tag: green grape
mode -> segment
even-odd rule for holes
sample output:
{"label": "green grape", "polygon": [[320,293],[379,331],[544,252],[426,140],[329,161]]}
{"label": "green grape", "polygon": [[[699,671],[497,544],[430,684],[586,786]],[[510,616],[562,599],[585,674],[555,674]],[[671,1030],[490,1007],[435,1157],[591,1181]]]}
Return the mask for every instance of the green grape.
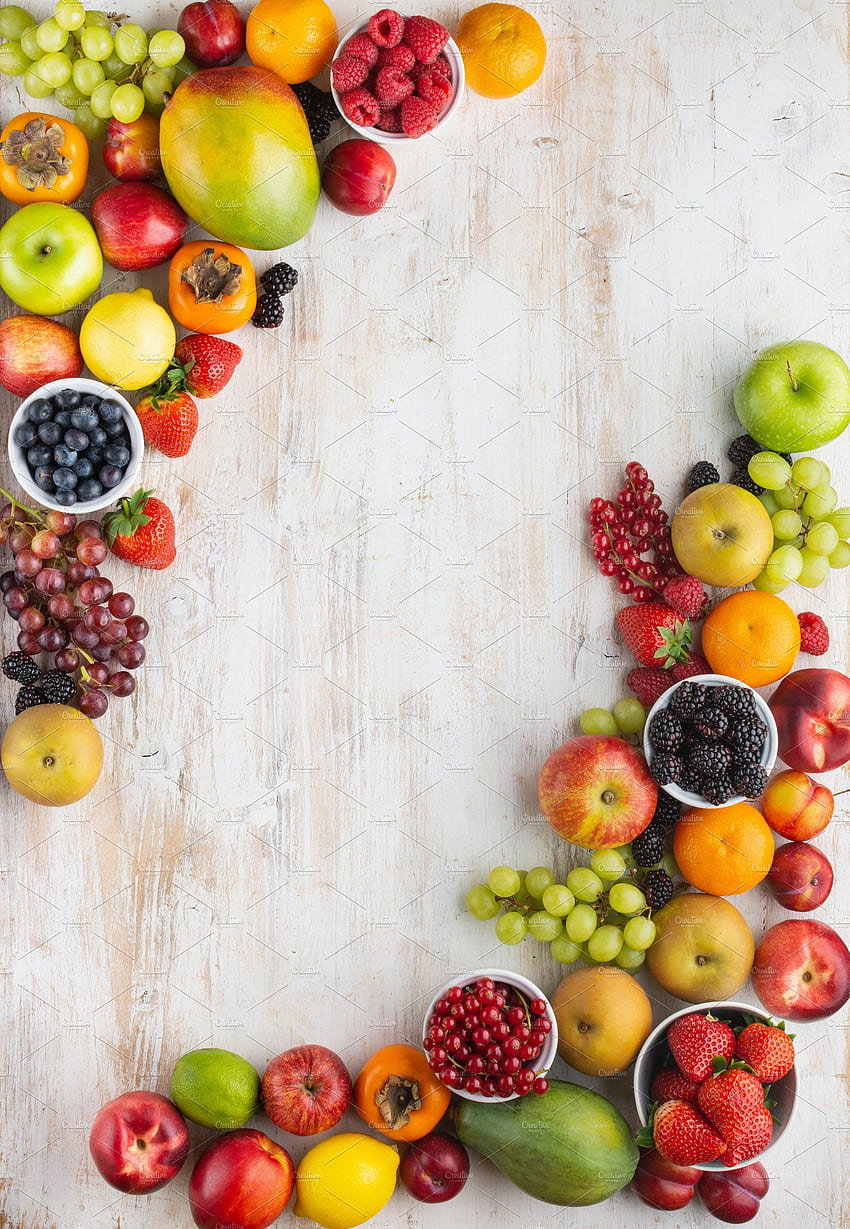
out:
{"label": "green grape", "polygon": [[612,882],[621,878],[626,870],[626,862],[622,855],[615,849],[601,849],[593,851],[590,861],[590,867],[603,881]]}
{"label": "green grape", "polygon": [[650,918],[643,916],[637,916],[631,918],[623,928],[623,935],[626,945],[637,951],[643,951],[651,947],[655,939],[657,931],[656,925]]}
{"label": "green grape", "polygon": [[618,731],[617,723],[611,712],[601,707],[595,707],[583,711],[580,718],[580,726],[583,733],[593,735],[615,735]]}
{"label": "green grape", "polygon": [[636,950],[624,944],[620,951],[615,959],[616,965],[623,969],[631,971],[635,970],[642,966],[645,960],[645,951],[641,950]]}
{"label": "green grape", "polygon": [[519,886],[513,895],[519,904],[528,904],[531,898],[526,886],[526,871],[519,869],[516,872],[519,878]]}
{"label": "green grape", "polygon": [[550,949],[553,957],[559,964],[568,964],[573,963],[580,958],[581,952],[579,945],[564,936],[560,936],[551,942]]}
{"label": "green grape", "polygon": [[837,493],[832,486],[826,485],[818,488],[807,495],[803,503],[803,510],[806,515],[816,520],[823,520],[835,509],[837,502]]}
{"label": "green grape", "polygon": [[24,54],[20,42],[13,40],[0,44],[0,73],[10,76],[22,75],[30,66],[32,62],[29,57]]}
{"label": "green grape", "polygon": [[829,555],[838,546],[839,536],[834,526],[827,521],[814,523],[807,533],[806,546],[815,555]]}
{"label": "green grape", "polygon": [[176,66],[185,54],[185,42],[179,33],[171,30],[162,30],[153,35],[148,44],[148,55],[155,65],[160,68],[165,67]]}
{"label": "green grape", "polygon": [[564,917],[572,910],[575,904],[575,898],[572,892],[563,884],[554,883],[545,889],[542,895],[542,903],[545,909],[555,917]]}
{"label": "green grape", "polygon": [[768,559],[765,570],[768,578],[772,583],[788,584],[796,580],[802,568],[802,557],[799,549],[789,544],[781,546],[772,552]]}
{"label": "green grape", "polygon": [[531,869],[526,873],[525,886],[531,897],[541,901],[545,889],[555,882],[553,873],[546,867],[539,866]]}
{"label": "green grape", "polygon": [[627,916],[637,913],[646,907],[646,901],[643,892],[632,883],[625,882],[615,884],[610,888],[608,897],[611,908]]}
{"label": "green grape", "polygon": [[646,709],[642,703],[634,697],[629,696],[618,700],[613,707],[613,714],[617,727],[622,734],[637,734],[641,732],[644,726],[646,718]]}
{"label": "green grape", "polygon": [[826,518],[837,530],[840,539],[845,539],[850,538],[850,507],[844,506],[833,510]]}
{"label": "green grape", "polygon": [[88,97],[77,89],[72,80],[62,86],[57,88],[55,92],[55,96],[57,100],[62,106],[68,110],[74,111],[79,107],[88,104],[89,100]]}
{"label": "green grape", "polygon": [[[89,59],[100,62],[106,61],[113,54],[113,41],[110,30],[99,25],[85,26],[79,37],[79,45],[84,56]],[[119,61],[120,66],[124,68],[123,61]]]}
{"label": "green grape", "polygon": [[623,933],[618,927],[606,924],[596,929],[587,941],[588,954],[597,962],[608,962],[616,958],[623,946]]}
{"label": "green grape", "polygon": [[802,519],[794,510],[781,509],[772,516],[772,523],[775,538],[781,540],[790,540],[796,538],[802,531]]}
{"label": "green grape", "polygon": [[85,27],[92,27],[100,26],[109,29],[111,24],[106,12],[95,10],[87,10],[85,16]]}
{"label": "green grape", "polygon": [[36,37],[38,27],[33,25],[22,34],[19,41],[23,54],[27,56],[30,61],[38,60],[43,53],[41,48],[38,43]]}
{"label": "green grape", "polygon": [[797,509],[800,505],[800,499],[798,494],[792,486],[788,485],[772,493],[776,511],[782,508],[787,509]]}
{"label": "green grape", "polygon": [[567,886],[573,893],[578,901],[591,902],[596,900],[603,888],[602,880],[593,871],[586,867],[577,867],[570,871],[567,877]]}
{"label": "green grape", "polygon": [[786,461],[775,452],[767,451],[762,451],[755,454],[748,463],[748,472],[753,481],[768,490],[777,490],[785,486],[791,476],[791,468]]}
{"label": "green grape", "polygon": [[158,115],[164,110],[165,102],[164,94],[171,91],[172,87],[171,79],[165,70],[145,74],[142,79],[142,88],[146,102],[146,108],[152,113]]}
{"label": "green grape", "polygon": [[189,58],[184,56],[176,66],[173,81],[174,89],[184,80],[197,71],[197,68]]}
{"label": "green grape", "polygon": [[514,912],[508,912],[499,917],[495,926],[495,933],[500,942],[506,945],[515,945],[521,942],[526,936],[528,928],[525,918],[521,914]]}
{"label": "green grape", "polygon": [[814,553],[803,547],[800,552],[803,563],[797,582],[801,585],[808,588],[815,588],[825,581],[829,572],[829,562],[827,556]]}
{"label": "green grape", "polygon": [[111,103],[112,96],[118,87],[114,80],[106,80],[93,91],[89,101],[89,106],[94,116],[106,121],[113,117]]}
{"label": "green grape", "polygon": [[829,565],[831,569],[841,569],[850,565],[850,543],[844,541],[840,541],[828,558]]}
{"label": "green grape", "polygon": [[77,60],[74,64],[72,72],[74,84],[83,95],[90,96],[96,87],[104,82],[105,76],[102,65],[98,62],[87,58]]}
{"label": "green grape", "polygon": [[496,900],[494,893],[486,886],[482,884],[476,884],[469,889],[466,896],[466,907],[471,916],[479,920],[489,920],[500,912],[501,906]]}
{"label": "green grape", "polygon": [[488,876],[487,885],[496,896],[507,897],[515,895],[521,886],[520,877],[516,870],[503,864],[492,869]]}
{"label": "green grape", "polygon": [[780,506],[777,501],[774,492],[766,491],[757,497],[771,517],[778,511]]}
{"label": "green grape", "polygon": [[89,140],[94,140],[103,136],[106,132],[106,121],[94,114],[89,105],[83,105],[76,109],[74,116],[74,122]]}
{"label": "green grape", "polygon": [[829,481],[829,476],[824,478],[821,464],[815,457],[801,457],[792,463],[791,475],[794,482],[803,489],[809,491],[824,483]]}
{"label": "green grape", "polygon": [[53,90],[65,84],[71,79],[72,69],[72,63],[68,56],[61,52],[47,53],[33,66],[32,71],[37,73],[44,82]]}
{"label": "green grape", "polygon": [[40,100],[50,97],[53,93],[53,87],[46,83],[36,71],[39,62],[36,62],[35,68],[29,68],[25,70],[22,78],[22,82],[25,92],[32,97]]}
{"label": "green grape", "polygon": [[54,11],[54,16],[57,23],[61,28],[67,31],[74,31],[84,26],[86,18],[85,10],[80,0],[57,0]]}
{"label": "green grape", "polygon": [[0,10],[0,37],[9,40],[19,40],[23,33],[35,25],[34,18],[23,8],[14,4],[6,4]]}
{"label": "green grape", "polygon": [[127,23],[116,30],[113,39],[115,51],[125,64],[132,65],[141,62],[146,57],[148,45],[146,33],[141,26],[135,23]]}
{"label": "green grape", "polygon": [[137,85],[126,83],[118,86],[112,97],[111,103],[113,117],[124,123],[130,123],[136,120],[144,111],[145,99],[143,92]]}
{"label": "green grape", "polygon": [[540,941],[549,942],[559,937],[563,932],[563,923],[561,919],[542,909],[531,914],[527,921],[529,933],[536,939]]}
{"label": "green grape", "polygon": [[821,468],[821,483],[818,485],[829,485],[831,482],[831,471],[829,466],[822,460],[816,459]]}
{"label": "green grape", "polygon": [[107,80],[112,79],[119,83],[126,78],[129,72],[128,66],[113,51],[102,62]]}
{"label": "green grape", "polygon": [[759,591],[777,595],[783,592],[787,587],[788,582],[771,580],[765,569],[752,582],[753,588]]}
{"label": "green grape", "polygon": [[43,53],[62,51],[68,38],[68,32],[62,29],[56,20],[51,17],[40,23],[36,31],[36,40]]}
{"label": "green grape", "polygon": [[575,943],[583,943],[593,934],[597,927],[597,915],[594,909],[588,904],[577,904],[567,916],[564,923],[566,934],[569,939]]}

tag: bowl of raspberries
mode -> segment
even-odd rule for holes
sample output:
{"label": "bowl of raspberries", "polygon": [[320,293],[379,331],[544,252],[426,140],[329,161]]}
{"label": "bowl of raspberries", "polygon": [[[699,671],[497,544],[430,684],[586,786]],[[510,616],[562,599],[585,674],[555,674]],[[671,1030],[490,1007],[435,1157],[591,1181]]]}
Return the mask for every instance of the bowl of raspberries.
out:
{"label": "bowl of raspberries", "polygon": [[339,44],[331,68],[331,93],[341,114],[357,133],[387,146],[414,139],[441,128],[456,110],[463,94],[465,77],[463,59],[448,30],[437,21],[421,15],[405,16],[391,9],[383,9],[353,29]]}
{"label": "bowl of raspberries", "polygon": [[650,709],[644,730],[644,750],[651,775],[665,791],[686,805],[703,808],[723,807],[761,796],[778,753],[778,736],[775,721],[767,703],[754,689],[730,677],[708,673],[683,680],[666,691]]}

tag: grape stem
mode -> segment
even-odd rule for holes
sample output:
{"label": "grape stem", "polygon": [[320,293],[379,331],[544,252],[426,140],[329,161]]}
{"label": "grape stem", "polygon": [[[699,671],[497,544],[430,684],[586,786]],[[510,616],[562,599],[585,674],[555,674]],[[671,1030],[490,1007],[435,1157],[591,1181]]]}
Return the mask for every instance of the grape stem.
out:
{"label": "grape stem", "polygon": [[0,495],[5,496],[8,501],[12,505],[12,509],[19,508],[37,523],[44,524],[45,519],[43,514],[23,504],[3,488],[0,488]]}

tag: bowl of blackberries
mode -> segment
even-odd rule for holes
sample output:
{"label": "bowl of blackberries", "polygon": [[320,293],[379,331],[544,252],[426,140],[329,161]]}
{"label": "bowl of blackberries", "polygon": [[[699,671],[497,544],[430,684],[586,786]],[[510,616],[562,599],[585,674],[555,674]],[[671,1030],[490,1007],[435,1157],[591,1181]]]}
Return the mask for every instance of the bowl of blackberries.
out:
{"label": "bowl of blackberries", "polygon": [[686,805],[703,808],[722,807],[761,796],[778,753],[778,730],[767,703],[754,689],[728,676],[704,673],[682,681],[665,691],[650,710],[644,730],[644,750],[651,775],[666,792]]}
{"label": "bowl of blackberries", "polygon": [[9,457],[15,477],[28,496],[46,508],[91,512],[105,508],[136,489],[144,443],[138,418],[129,402],[114,389],[91,378],[69,378],[44,384],[21,403],[10,424],[8,440]]}

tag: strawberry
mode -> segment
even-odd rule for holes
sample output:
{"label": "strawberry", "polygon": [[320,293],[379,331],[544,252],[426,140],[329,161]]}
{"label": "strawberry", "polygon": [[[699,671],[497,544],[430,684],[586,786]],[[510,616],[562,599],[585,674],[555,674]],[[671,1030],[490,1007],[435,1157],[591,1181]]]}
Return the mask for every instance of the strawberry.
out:
{"label": "strawberry", "polygon": [[772,1120],[770,1112],[764,1102],[764,1090],[757,1076],[741,1068],[733,1067],[722,1070],[706,1079],[700,1086],[697,1099],[700,1110],[725,1140],[726,1148],[720,1158],[726,1164],[735,1164],[750,1159],[766,1147],[772,1137]]}
{"label": "strawberry", "polygon": [[670,578],[664,588],[664,601],[681,615],[690,619],[697,619],[703,616],[707,603],[707,596],[703,584],[698,578],[688,575],[680,575]]}
{"label": "strawberry", "polygon": [[718,1158],[725,1166],[736,1167],[762,1152],[771,1141],[773,1130],[773,1119],[769,1109],[765,1106],[755,1110],[751,1121],[746,1131],[734,1144],[728,1144],[726,1149]]}
{"label": "strawberry", "polygon": [[175,386],[183,383],[182,369],[172,364],[169,369],[157,384],[147,390],[135,408],[145,440],[165,455],[172,458],[185,456],[189,451],[198,428],[198,411],[196,403],[188,393]]}
{"label": "strawberry", "polygon": [[691,641],[691,627],[687,619],[682,620],[676,611],[669,606],[658,602],[624,607],[617,612],[616,621],[627,648],[642,666],[670,667],[676,662],[686,659]]}
{"label": "strawberry", "polygon": [[691,652],[684,661],[676,662],[670,671],[674,680],[678,682],[696,675],[712,673],[711,667],[705,658],[698,654]]}
{"label": "strawberry", "polygon": [[679,1098],[662,1103],[655,1111],[652,1128],[655,1147],[660,1154],[673,1163],[686,1166],[702,1164],[715,1159],[723,1152],[726,1146],[723,1139],[696,1107]]}
{"label": "strawberry", "polygon": [[174,520],[170,509],[161,501],[153,497],[153,492],[140,489],[130,497],[122,499],[118,507],[104,519],[103,526],[106,541],[115,556],[138,566],[158,570],[168,567],[176,557]]}
{"label": "strawberry", "polygon": [[698,1085],[690,1080],[674,1067],[666,1067],[659,1070],[653,1078],[650,1087],[650,1099],[654,1102],[662,1102],[676,1099],[685,1101],[691,1104],[696,1104],[697,1098]]}
{"label": "strawberry", "polygon": [[659,697],[671,687],[675,681],[670,672],[660,668],[638,667],[631,670],[627,676],[627,685],[632,692],[645,707],[650,708]]}
{"label": "strawberry", "polygon": [[691,1013],[675,1020],[667,1031],[667,1041],[674,1059],[682,1073],[694,1083],[700,1083],[713,1073],[713,1057],[718,1056],[731,1061],[735,1047],[735,1034],[729,1025],[715,1018],[709,1013]]}
{"label": "strawberry", "polygon": [[738,1035],[734,1052],[734,1056],[752,1067],[759,1080],[764,1083],[771,1083],[783,1077],[792,1067],[795,1057],[795,1050],[792,1037],[784,1031],[784,1026],[768,1025],[757,1021],[746,1026]]}
{"label": "strawberry", "polygon": [[175,351],[175,359],[183,368],[186,389],[195,397],[203,399],[217,395],[228,384],[243,356],[241,346],[215,335],[191,334],[178,341]]}

